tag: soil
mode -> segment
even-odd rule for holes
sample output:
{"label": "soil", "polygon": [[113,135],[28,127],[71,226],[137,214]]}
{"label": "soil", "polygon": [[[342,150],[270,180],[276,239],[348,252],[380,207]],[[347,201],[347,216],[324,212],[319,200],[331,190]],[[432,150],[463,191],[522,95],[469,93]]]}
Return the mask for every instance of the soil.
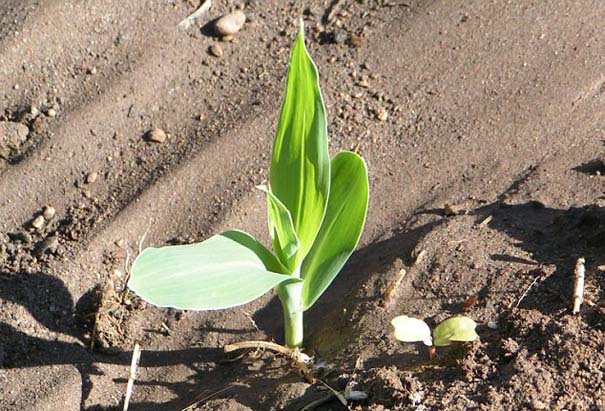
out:
{"label": "soil", "polygon": [[[602,161],[605,105],[605,33],[602,28],[605,3],[584,0],[547,2],[350,0],[332,1],[214,1],[210,11],[187,31],[176,26],[199,5],[182,0],[109,0],[104,2],[9,0],[0,2],[0,391],[1,410],[121,410],[135,342],[143,348],[130,410],[180,410],[197,401],[197,410],[298,410],[330,393],[321,381],[341,391],[347,385],[368,394],[367,400],[348,405],[355,410],[605,410],[605,253],[605,165]],[[270,152],[296,21],[301,14],[306,22],[308,47],[319,68],[329,116],[330,152],[356,148],[367,160],[372,190],[368,219],[359,248],[330,289],[306,315],[306,349],[323,362],[320,378],[276,355],[256,352],[231,362],[221,353],[223,344],[252,339],[281,341],[281,309],[273,293],[237,309],[212,312],[181,312],[149,306],[124,290],[127,268],[141,247],[198,241],[227,228],[243,228],[267,244],[264,197],[253,187],[266,182]],[[460,312],[477,320],[480,341],[441,348],[431,360],[425,346],[396,342],[388,321],[400,313],[426,319],[431,325]],[[241,7],[249,20],[230,43],[212,36],[212,19]],[[571,314],[573,270],[578,257],[586,258],[586,296],[579,315]],[[151,142],[147,132],[155,127],[165,131],[165,142]],[[334,398],[315,409],[346,409]],[[393,293],[387,291],[402,269],[408,272]],[[214,43],[222,47],[222,57],[209,54]]]}

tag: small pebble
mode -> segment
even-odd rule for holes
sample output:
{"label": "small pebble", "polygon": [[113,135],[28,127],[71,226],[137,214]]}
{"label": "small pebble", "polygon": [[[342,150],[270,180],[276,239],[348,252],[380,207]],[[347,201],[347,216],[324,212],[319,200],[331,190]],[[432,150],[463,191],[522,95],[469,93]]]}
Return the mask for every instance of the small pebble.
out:
{"label": "small pebble", "polygon": [[539,400],[533,400],[531,403],[531,408],[534,410],[543,410],[547,408],[547,405],[543,402]]}
{"label": "small pebble", "polygon": [[0,147],[0,158],[5,160],[9,160],[11,154],[11,150],[8,148],[4,147]]}
{"label": "small pebble", "polygon": [[222,49],[219,44],[212,44],[209,48],[209,50],[210,54],[216,57],[221,57],[225,54],[224,53]]}
{"label": "small pebble", "polygon": [[228,36],[224,36],[219,39],[223,42],[229,42],[233,41],[234,37],[233,35],[226,35]]}
{"label": "small pebble", "polygon": [[43,216],[41,215],[39,215],[32,221],[31,226],[37,229],[41,229],[44,225],[45,224],[45,220]]}
{"label": "small pebble", "polygon": [[157,143],[163,143],[165,142],[167,137],[165,132],[161,129],[157,128],[153,128],[147,132],[146,135],[146,139],[149,141]]}
{"label": "small pebble", "polygon": [[91,198],[92,196],[92,194],[90,190],[84,190],[83,192],[83,196],[86,198]]}
{"label": "small pebble", "polygon": [[49,221],[53,219],[56,213],[56,211],[54,207],[50,206],[45,206],[43,210],[43,214],[42,215],[45,220]]}
{"label": "small pebble", "polygon": [[358,48],[362,46],[362,37],[357,35],[351,35],[350,40],[350,44],[354,47]]}
{"label": "small pebble", "polygon": [[446,216],[453,216],[457,215],[460,211],[460,209],[458,207],[448,203],[449,204],[445,204],[444,208],[444,212]]}
{"label": "small pebble", "polygon": [[388,118],[388,114],[386,110],[382,109],[376,111],[376,118],[380,121],[386,121]]}
{"label": "small pebble", "polygon": [[57,113],[57,111],[53,108],[49,108],[46,113],[47,115],[48,116],[52,118],[56,117]]}
{"label": "small pebble", "polygon": [[96,172],[90,172],[86,177],[86,182],[87,184],[91,184],[95,182],[96,181],[98,177],[98,173]]}
{"label": "small pebble", "polygon": [[498,326],[497,322],[493,321],[488,321],[487,326],[489,328],[494,330],[498,328]]}
{"label": "small pebble", "polygon": [[97,68],[93,66],[94,67],[89,68],[87,71],[87,73],[91,75],[95,75],[97,72]]}
{"label": "small pebble", "polygon": [[120,239],[114,242],[115,245],[120,248],[124,248],[125,243],[124,239]]}
{"label": "small pebble", "polygon": [[360,87],[367,88],[369,87],[369,83],[367,79],[364,77],[363,77],[358,81],[357,81],[356,85]]}
{"label": "small pebble", "polygon": [[216,20],[214,27],[215,33],[220,36],[224,36],[233,35],[239,31],[243,26],[246,20],[246,16],[240,9],[231,13],[225,15]]}

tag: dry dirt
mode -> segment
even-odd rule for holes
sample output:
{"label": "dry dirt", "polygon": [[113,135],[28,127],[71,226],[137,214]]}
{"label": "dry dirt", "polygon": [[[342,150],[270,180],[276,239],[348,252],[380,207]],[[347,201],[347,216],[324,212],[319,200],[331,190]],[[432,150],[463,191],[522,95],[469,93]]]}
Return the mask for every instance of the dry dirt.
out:
{"label": "dry dirt", "polygon": [[[201,410],[298,410],[327,393],[322,384],[304,377],[284,360],[267,354],[226,363],[220,347],[242,339],[281,339],[281,308],[272,293],[239,309],[204,313],[180,312],[150,307],[123,291],[125,269],[142,246],[197,241],[226,228],[243,228],[267,243],[264,197],[253,187],[264,182],[297,16],[306,20],[309,49],[319,68],[329,116],[331,152],[357,147],[368,162],[371,185],[369,216],[360,246],[335,283],[306,316],[306,347],[333,368],[323,379],[338,390],[350,383],[370,396],[352,410],[605,410],[604,282],[605,212],[603,148],[605,109],[605,3],[598,1],[310,1],[217,1],[198,25],[184,32],[175,26],[198,5],[181,0],[3,0],[0,9],[0,221],[0,410],[120,410],[134,342],[144,347],[130,411],[178,411],[198,398],[228,388],[197,406]],[[431,362],[424,347],[399,343],[393,338],[388,320],[399,313],[422,317],[432,324],[462,311],[479,323],[480,342],[440,350]],[[239,6],[250,19],[230,44],[212,38],[209,21]],[[578,256],[587,258],[586,301],[579,315],[571,315],[572,271]],[[57,214],[38,230],[31,227],[46,205],[55,208]],[[154,126],[166,130],[169,138],[159,145],[143,137]],[[388,302],[384,293],[403,267],[409,272]],[[225,54],[214,58],[207,50],[218,42]],[[317,409],[344,410],[336,400]],[[414,256],[424,250],[424,257],[414,266]]]}

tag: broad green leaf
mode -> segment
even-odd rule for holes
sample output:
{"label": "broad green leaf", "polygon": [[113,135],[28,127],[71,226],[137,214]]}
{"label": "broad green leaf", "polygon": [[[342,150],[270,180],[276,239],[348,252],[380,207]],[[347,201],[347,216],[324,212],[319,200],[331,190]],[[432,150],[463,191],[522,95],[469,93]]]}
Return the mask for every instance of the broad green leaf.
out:
{"label": "broad green leaf", "polygon": [[391,325],[395,328],[394,333],[396,339],[405,342],[417,342],[422,341],[425,345],[430,346],[432,345],[431,331],[428,325],[422,320],[403,315],[393,318],[391,321]]}
{"label": "broad green leaf", "polygon": [[143,299],[157,306],[196,310],[222,309],[244,304],[255,299],[284,281],[292,281],[292,277],[270,271],[268,269],[279,269],[279,263],[264,247],[248,234],[238,231],[229,231],[222,234],[216,235],[200,243],[188,245],[169,246],[160,248],[146,248],[134,261],[128,286]]}
{"label": "broad green leaf", "polygon": [[252,236],[244,231],[238,230],[229,230],[222,233],[221,235],[226,237],[253,251],[260,259],[264,264],[267,271],[278,273],[286,274],[287,270],[273,254],[263,245]]}
{"label": "broad green leaf", "polygon": [[320,227],[325,211],[329,191],[330,177],[330,165],[327,140],[327,124],[325,111],[318,80],[318,72],[305,47],[304,40],[304,30],[301,22],[301,28],[293,47],[288,73],[286,92],[282,107],[272,153],[270,176],[270,184],[271,190],[290,212],[296,232],[301,244],[299,252],[301,259],[305,256],[311,247]]}
{"label": "broad green leaf", "polygon": [[331,182],[329,199],[325,217],[315,243],[303,263],[300,276],[304,279],[303,292],[303,304],[305,309],[310,308],[327,288],[342,268],[354,250],[359,240],[365,221],[369,194],[367,170],[364,160],[354,152],[341,152],[332,159],[331,170]]}
{"label": "broad green leaf", "polygon": [[474,341],[479,337],[475,330],[476,324],[472,319],[462,316],[457,316],[446,319],[433,329],[434,341],[434,346],[444,346],[449,345],[454,341]]}
{"label": "broad green leaf", "polygon": [[291,214],[281,201],[265,186],[256,187],[267,194],[268,210],[269,226],[273,241],[273,247],[277,256],[282,264],[287,268],[289,272],[292,272],[296,266],[297,260],[297,253],[299,249],[300,243],[293,225]]}

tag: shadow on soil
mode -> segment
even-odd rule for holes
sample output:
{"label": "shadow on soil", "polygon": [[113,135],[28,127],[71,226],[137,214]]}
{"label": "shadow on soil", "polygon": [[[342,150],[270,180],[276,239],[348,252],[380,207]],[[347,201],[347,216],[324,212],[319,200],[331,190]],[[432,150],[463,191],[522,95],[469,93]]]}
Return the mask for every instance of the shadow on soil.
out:
{"label": "shadow on soil", "polygon": [[[523,204],[513,205],[497,203],[475,210],[472,214],[477,216],[479,222],[492,215],[489,227],[504,233],[517,241],[516,246],[524,250],[532,256],[533,261],[509,255],[495,254],[491,256],[492,260],[526,265],[536,281],[520,304],[521,308],[535,309],[545,314],[552,313],[570,306],[574,266],[579,257],[585,257],[589,276],[596,271],[596,267],[603,264],[605,255],[605,208],[592,205],[564,210],[545,207],[541,202],[533,201]],[[554,271],[547,272],[539,268],[548,265],[554,265]]]}

